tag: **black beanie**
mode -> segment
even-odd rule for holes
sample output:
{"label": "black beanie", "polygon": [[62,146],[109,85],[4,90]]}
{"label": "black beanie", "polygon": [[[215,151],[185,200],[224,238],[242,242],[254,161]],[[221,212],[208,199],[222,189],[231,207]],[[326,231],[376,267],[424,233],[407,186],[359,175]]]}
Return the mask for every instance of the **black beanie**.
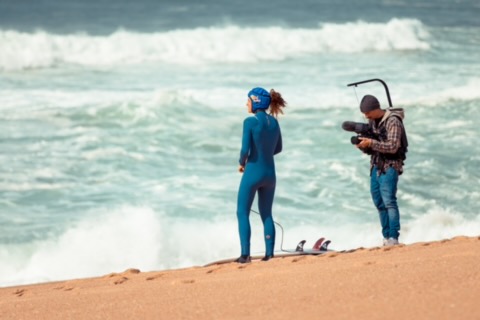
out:
{"label": "black beanie", "polygon": [[362,99],[360,105],[360,109],[362,113],[365,113],[380,108],[380,104],[376,97],[375,97],[371,95],[365,95]]}

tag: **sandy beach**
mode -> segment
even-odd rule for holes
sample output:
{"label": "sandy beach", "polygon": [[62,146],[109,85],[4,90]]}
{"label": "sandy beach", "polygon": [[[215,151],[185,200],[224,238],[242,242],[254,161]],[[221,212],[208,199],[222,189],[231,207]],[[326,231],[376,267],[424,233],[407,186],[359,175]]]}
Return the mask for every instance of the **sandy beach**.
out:
{"label": "sandy beach", "polygon": [[392,247],[359,248],[342,252],[330,252],[320,256],[304,256],[276,258],[268,262],[255,261],[244,265],[233,263],[154,272],[142,272],[135,268],[101,277],[12,287],[0,288],[0,319],[321,319],[480,319],[480,237],[457,237],[441,241],[417,243]]}

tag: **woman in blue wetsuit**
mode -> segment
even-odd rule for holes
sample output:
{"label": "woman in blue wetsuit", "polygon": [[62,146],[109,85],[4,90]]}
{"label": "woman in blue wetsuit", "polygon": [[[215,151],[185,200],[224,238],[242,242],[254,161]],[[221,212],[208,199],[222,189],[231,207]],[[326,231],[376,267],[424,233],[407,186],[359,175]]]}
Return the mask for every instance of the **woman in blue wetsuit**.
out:
{"label": "woman in blue wetsuit", "polygon": [[279,125],[276,118],[279,113],[283,113],[282,109],[286,104],[280,93],[273,90],[269,92],[262,88],[256,87],[249,92],[247,102],[248,112],[255,115],[245,119],[243,125],[243,133],[239,164],[239,172],[243,173],[238,192],[237,209],[237,214],[241,248],[241,255],[235,262],[244,263],[250,262],[250,246],[251,230],[249,218],[251,206],[257,192],[258,194],[258,207],[264,227],[264,237],[266,249],[265,256],[262,260],[267,261],[274,256],[275,230],[272,214],[272,207],[276,183],[274,155],[282,151],[282,139]]}

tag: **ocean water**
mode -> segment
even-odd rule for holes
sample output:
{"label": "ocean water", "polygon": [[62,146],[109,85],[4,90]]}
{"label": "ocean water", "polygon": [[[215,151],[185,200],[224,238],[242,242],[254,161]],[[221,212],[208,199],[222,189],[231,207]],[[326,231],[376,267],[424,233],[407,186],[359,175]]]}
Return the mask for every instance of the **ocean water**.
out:
{"label": "ocean water", "polygon": [[[240,254],[236,220],[236,195],[241,176],[237,171],[242,124],[246,115],[246,93],[256,85],[281,92],[289,104],[280,120],[285,150],[276,157],[277,183],[274,217],[284,230],[277,229],[277,248],[292,248],[304,238],[309,246],[322,236],[332,240],[331,248],[339,250],[380,245],[382,240],[378,218],[369,195],[369,160],[350,144],[351,133],[341,130],[342,121],[364,121],[357,107],[363,94],[376,94],[385,108],[388,104],[385,91],[378,81],[350,88],[349,83],[375,78],[382,79],[388,84],[394,107],[404,107],[410,147],[404,173],[400,178],[398,196],[402,226],[400,242],[432,241],[462,235],[480,235],[480,129],[480,4],[473,0],[454,1],[395,0],[373,1],[287,1],[261,2],[248,0],[223,2],[217,1],[93,1],[25,0],[20,2],[0,1],[0,221],[0,286],[95,276],[137,267],[144,271],[194,266]],[[264,253],[260,218],[252,212],[252,252]]]}

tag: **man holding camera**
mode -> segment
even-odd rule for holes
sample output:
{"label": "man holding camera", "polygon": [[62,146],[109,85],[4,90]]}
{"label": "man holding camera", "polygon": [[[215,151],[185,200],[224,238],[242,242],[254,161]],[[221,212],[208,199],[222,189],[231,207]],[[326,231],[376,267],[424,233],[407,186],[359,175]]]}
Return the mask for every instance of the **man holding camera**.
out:
{"label": "man holding camera", "polygon": [[399,244],[398,240],[400,227],[400,218],[396,195],[399,176],[403,173],[403,166],[407,151],[408,143],[405,130],[403,123],[404,113],[403,109],[397,108],[381,109],[380,104],[376,97],[369,95],[365,95],[362,99],[360,105],[360,110],[369,121],[369,125],[373,133],[372,137],[365,137],[359,136],[359,142],[356,146],[365,153],[371,155],[370,184],[370,189],[373,202],[378,211],[382,230],[384,246],[390,246]]}

